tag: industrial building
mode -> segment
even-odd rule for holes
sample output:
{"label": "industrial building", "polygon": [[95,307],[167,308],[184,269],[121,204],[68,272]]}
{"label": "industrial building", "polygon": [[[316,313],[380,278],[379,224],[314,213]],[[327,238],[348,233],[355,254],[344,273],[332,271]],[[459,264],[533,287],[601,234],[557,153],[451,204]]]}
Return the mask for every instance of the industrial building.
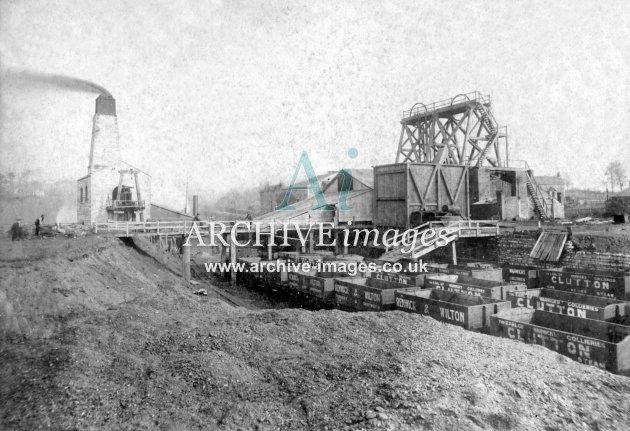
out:
{"label": "industrial building", "polygon": [[[376,166],[371,170],[360,170],[361,184],[369,184],[371,204],[337,209],[338,221],[359,220],[368,221],[377,227],[410,228],[446,215],[454,215],[475,220],[510,220],[555,219],[564,217],[563,197],[566,190],[555,181],[551,184],[540,185],[526,161],[510,161],[507,128],[499,125],[493,115],[490,95],[473,92],[430,104],[418,103],[402,114],[400,139],[395,163]],[[290,219],[301,217],[289,211],[271,212],[265,204],[266,213],[259,219]],[[261,191],[261,201],[269,202],[272,194],[277,204],[287,189],[271,190],[267,188]],[[312,204],[313,198],[305,195],[296,204],[304,210]],[[319,177],[323,190],[332,191],[328,186],[331,177],[327,174]],[[295,203],[293,194],[290,203]],[[367,193],[362,200],[368,199]]]}
{"label": "industrial building", "polygon": [[149,219],[151,215],[151,175],[127,163],[122,160],[116,112],[116,103],[114,98],[108,95],[99,95],[96,101],[89,160],[88,173],[77,181],[77,218],[79,223],[88,224],[112,221],[143,221]]}
{"label": "industrial building", "polygon": [[564,216],[562,202],[541,188],[526,161],[510,161],[507,128],[498,124],[492,111],[491,97],[476,91],[429,104],[417,103],[402,114],[400,136],[395,164],[374,167],[374,222],[375,226],[412,227],[445,214],[453,214],[472,219],[516,220],[560,218]]}

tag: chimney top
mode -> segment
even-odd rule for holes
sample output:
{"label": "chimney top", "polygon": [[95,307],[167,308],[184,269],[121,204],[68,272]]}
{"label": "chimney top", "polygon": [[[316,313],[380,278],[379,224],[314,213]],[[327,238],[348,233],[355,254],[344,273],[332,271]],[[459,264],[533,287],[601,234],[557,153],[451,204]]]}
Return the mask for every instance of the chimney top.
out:
{"label": "chimney top", "polygon": [[104,95],[99,95],[96,100],[95,114],[116,116],[116,107],[115,100],[112,96]]}

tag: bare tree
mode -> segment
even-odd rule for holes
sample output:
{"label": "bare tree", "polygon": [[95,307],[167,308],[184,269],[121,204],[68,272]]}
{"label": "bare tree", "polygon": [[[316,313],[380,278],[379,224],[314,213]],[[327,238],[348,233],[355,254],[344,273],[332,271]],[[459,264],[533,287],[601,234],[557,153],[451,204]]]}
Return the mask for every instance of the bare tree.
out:
{"label": "bare tree", "polygon": [[614,161],[609,163],[605,171],[605,175],[607,182],[611,184],[611,191],[614,192],[615,184],[619,185],[620,189],[623,189],[623,185],[626,180],[626,172],[620,161]]}

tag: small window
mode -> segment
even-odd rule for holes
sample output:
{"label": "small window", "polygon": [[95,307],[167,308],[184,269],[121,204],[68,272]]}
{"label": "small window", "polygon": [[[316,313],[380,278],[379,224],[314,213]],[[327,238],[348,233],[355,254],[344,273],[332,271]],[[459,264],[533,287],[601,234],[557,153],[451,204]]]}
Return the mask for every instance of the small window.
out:
{"label": "small window", "polygon": [[83,186],[80,186],[80,203],[83,203],[84,199],[83,192]]}
{"label": "small window", "polygon": [[84,194],[85,198],[85,202],[88,202],[89,201],[88,196],[88,189],[86,184],[85,188],[85,192]]}

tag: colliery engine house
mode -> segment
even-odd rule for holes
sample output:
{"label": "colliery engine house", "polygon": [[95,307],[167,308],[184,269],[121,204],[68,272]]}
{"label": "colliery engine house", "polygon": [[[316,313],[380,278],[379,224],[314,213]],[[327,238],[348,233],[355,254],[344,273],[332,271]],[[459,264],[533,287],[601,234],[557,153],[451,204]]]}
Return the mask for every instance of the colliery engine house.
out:
{"label": "colliery engine house", "polygon": [[116,103],[114,98],[108,95],[100,95],[96,100],[96,105],[94,117],[88,171],[87,175],[77,180],[77,214],[78,222],[86,224],[99,223],[111,221],[145,221],[150,218],[151,200],[151,179],[150,175],[122,160],[116,113]]}

